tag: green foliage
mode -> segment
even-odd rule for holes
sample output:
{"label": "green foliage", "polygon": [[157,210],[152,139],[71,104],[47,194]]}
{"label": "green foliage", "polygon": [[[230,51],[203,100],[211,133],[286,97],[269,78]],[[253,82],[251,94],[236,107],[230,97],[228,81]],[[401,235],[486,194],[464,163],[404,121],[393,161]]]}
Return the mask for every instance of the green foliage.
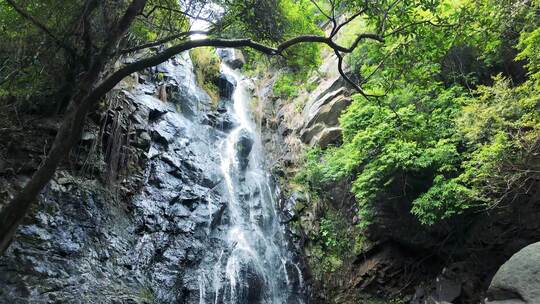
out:
{"label": "green foliage", "polygon": [[522,33],[520,37],[520,41],[518,46],[522,51],[517,55],[516,59],[521,60],[527,60],[528,62],[526,66],[528,68],[531,79],[536,82],[535,86],[540,86],[540,27],[531,32],[526,32]]}
{"label": "green foliage", "polygon": [[219,90],[216,84],[220,73],[220,59],[216,53],[214,48],[204,47],[194,49],[190,52],[194,67],[198,83],[201,85],[210,96],[216,106],[219,99]]}
{"label": "green foliage", "polygon": [[148,41],[152,41],[189,29],[189,19],[185,14],[181,13],[182,8],[180,2],[176,0],[151,0],[145,7],[145,17],[136,19],[130,28],[130,38],[138,43],[143,43]]}
{"label": "green foliage", "polygon": [[348,246],[348,239],[341,237],[340,230],[342,230],[338,225],[340,222],[338,218],[334,215],[329,218],[325,218],[321,219],[320,224],[320,234],[324,247],[327,249],[339,252],[345,251]]}
{"label": "green foliage", "polygon": [[[285,13],[284,17],[287,22],[287,33],[284,38],[291,38],[299,35],[314,34],[323,34],[321,30],[316,23],[317,19],[314,13],[312,2],[305,0],[298,1],[286,0],[282,0],[281,5],[282,9]],[[291,48],[285,54],[287,66],[291,68],[295,72],[300,73],[305,76],[308,72],[319,67],[321,63],[320,52],[320,45],[315,43],[305,43]]]}
{"label": "green foliage", "polygon": [[222,33],[230,37],[239,37],[247,36],[259,40],[273,42],[282,40],[287,30],[287,21],[284,16],[285,13],[281,5],[282,0],[218,0],[217,3],[226,11],[221,21]]}
{"label": "green foliage", "polygon": [[[358,204],[362,226],[370,224],[374,205],[391,198],[411,204],[411,211],[422,224],[432,225],[442,220],[453,218],[473,208],[490,207],[506,199],[527,191],[532,177],[537,175],[540,134],[539,123],[540,33],[539,29],[538,2],[526,4],[516,1],[448,1],[444,0],[407,8],[389,17],[388,28],[400,28],[407,24],[427,19],[445,26],[434,26],[430,23],[420,23],[386,39],[385,44],[367,43],[358,48],[348,59],[354,72],[372,76],[363,83],[367,91],[385,96],[369,100],[358,95],[339,121],[343,131],[343,145],[322,150],[315,148],[307,152],[303,167],[296,180],[321,195],[329,184],[348,179]],[[517,87],[509,77],[521,79],[519,74],[495,76],[505,66],[514,64],[513,59],[525,61],[530,78]],[[377,27],[378,20],[366,19],[350,25],[364,31]],[[345,36],[340,38],[345,45],[352,38]],[[515,45],[520,51],[516,57]]]}
{"label": "green foliage", "polygon": [[[291,75],[283,77],[294,78],[297,85],[301,81],[305,82],[310,72],[318,68],[321,63],[321,55],[320,57],[321,46],[316,43],[304,43],[292,47],[286,50],[283,57],[275,58],[263,59],[265,56],[255,51],[250,50],[246,50],[247,65],[243,69],[249,73],[258,70],[267,70],[271,67],[283,68],[282,73]],[[316,9],[309,0],[279,0],[280,21],[273,21],[280,29],[281,33],[279,39],[273,39],[267,38],[267,40],[281,42],[299,35],[314,34],[323,34],[318,25],[320,14],[316,14]],[[284,88],[285,96],[295,97],[294,91],[290,88]],[[238,36],[243,31],[239,29],[235,35]],[[245,24],[244,27],[249,27],[249,24]]]}
{"label": "green foliage", "polygon": [[279,76],[275,82],[273,87],[273,91],[275,95],[280,97],[286,99],[296,98],[298,96],[299,88],[299,83],[294,79],[292,75],[287,73],[284,73],[279,75]]}
{"label": "green foliage", "polygon": [[301,169],[296,175],[294,179],[297,184],[303,185],[307,187],[309,191],[316,193],[320,192],[322,190],[321,185],[326,181],[323,171],[326,166],[326,163],[321,163],[323,155],[323,150],[317,147],[313,147],[315,148],[308,149],[305,154]]}
{"label": "green foliage", "polygon": [[398,90],[387,98],[390,105],[381,107],[358,96],[341,118],[341,125],[343,129],[344,145],[326,150],[318,161],[321,154],[320,150],[312,150],[307,157],[306,168],[298,177],[315,189],[321,189],[323,184],[345,178],[353,178],[352,191],[356,196],[365,222],[369,220],[369,205],[374,203],[384,190],[393,185],[395,177],[404,174],[427,171],[450,176],[456,169],[456,164],[459,159],[455,140],[451,139],[454,127],[453,118],[456,112],[455,98],[460,92],[457,88],[445,90],[440,88],[434,88],[427,90],[404,84],[402,89]]}
{"label": "green foliage", "polygon": [[466,160],[462,165],[464,170],[460,177],[461,181],[476,190],[477,197],[492,204],[503,198],[525,191],[528,186],[527,180],[534,178],[536,169],[540,166],[536,156],[539,149],[538,145],[540,141],[540,103],[539,90],[533,87],[527,82],[517,87],[512,87],[510,81],[498,75],[494,80],[494,86],[482,86],[478,88],[476,98],[464,98],[463,114],[458,121],[459,130],[470,152]]}
{"label": "green foliage", "polygon": [[351,229],[340,213],[332,209],[327,209],[319,223],[318,233],[315,237],[315,243],[311,248],[311,256],[310,261],[312,264],[312,269],[319,274],[334,272],[342,267],[344,259],[347,258],[353,247],[354,243],[354,239],[342,236],[355,234]]}
{"label": "green foliage", "polygon": [[[67,75],[68,54],[48,37],[22,17],[9,5],[3,1],[0,5],[0,38],[1,42],[0,47],[0,97],[13,97],[24,100],[31,99],[42,99],[54,93],[65,82],[70,75]],[[75,13],[80,7],[80,1],[71,1],[67,4],[63,1],[17,1],[28,13],[38,16],[41,21],[47,25],[55,28],[54,35],[70,26],[71,19],[64,16],[57,13],[61,11],[68,16]]]}
{"label": "green foliage", "polygon": [[[24,17],[5,1],[0,2],[0,84],[0,100],[6,99],[13,100],[23,110],[42,112],[61,111],[66,105],[76,86],[75,84],[89,67],[99,48],[103,47],[115,25],[124,13],[130,1],[114,1],[110,0],[96,1],[75,0],[71,1],[55,0],[36,1],[24,0],[13,1],[18,8],[33,17]],[[187,29],[187,16],[178,12],[179,2],[175,0],[149,0],[146,6],[145,16],[137,18],[122,42],[120,47],[129,47],[157,39]],[[39,23],[40,27],[33,24]]]}
{"label": "green foliage", "polygon": [[461,184],[454,179],[447,180],[444,176],[439,175],[435,179],[430,189],[421,195],[413,202],[412,213],[416,215],[421,222],[428,225],[433,225],[441,219],[450,218],[461,213],[471,207],[471,202],[474,202],[475,198],[474,192],[470,189]]}

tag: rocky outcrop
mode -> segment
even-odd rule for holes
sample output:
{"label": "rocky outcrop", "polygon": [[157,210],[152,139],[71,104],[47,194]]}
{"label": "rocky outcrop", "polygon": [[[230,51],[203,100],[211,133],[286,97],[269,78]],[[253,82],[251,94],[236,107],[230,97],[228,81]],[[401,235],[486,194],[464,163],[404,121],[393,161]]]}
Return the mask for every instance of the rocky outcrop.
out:
{"label": "rocky outcrop", "polygon": [[534,243],[524,248],[515,254],[506,262],[500,268],[495,275],[490,285],[488,292],[488,304],[509,304],[540,303],[540,243]]}
{"label": "rocky outcrop", "polygon": [[301,160],[306,147],[318,146],[324,148],[331,145],[338,145],[341,141],[342,133],[338,119],[342,112],[351,104],[352,100],[350,96],[353,92],[337,71],[337,59],[333,53],[327,52],[324,56],[323,62],[318,71],[308,82],[318,84],[316,88],[309,92],[306,88],[300,88],[299,95],[295,100],[284,100],[273,95],[272,88],[277,77],[259,80],[257,94],[260,107],[257,112],[261,113],[260,121],[263,128],[263,136],[270,163],[274,164],[276,170],[283,171],[281,174],[293,175],[298,167],[296,166]]}
{"label": "rocky outcrop", "polygon": [[218,55],[222,58],[223,62],[224,62],[233,69],[238,69],[243,67],[243,66],[246,62],[241,50],[233,49],[219,49],[218,51]]}
{"label": "rocky outcrop", "polygon": [[300,138],[305,143],[311,146],[318,146],[325,148],[331,144],[338,144],[341,140],[341,129],[339,125],[338,119],[341,114],[351,103],[350,92],[347,88],[343,86],[343,82],[340,78],[329,81],[328,87],[319,92],[309,95],[313,96],[304,108],[303,116],[305,120],[304,124],[299,131]]}
{"label": "rocky outcrop", "polygon": [[[221,179],[218,156],[214,145],[224,134],[212,124],[212,118],[207,115],[210,111],[210,97],[196,85],[189,56],[185,54],[155,68],[135,75],[118,86],[111,95],[110,108],[102,117],[93,113],[81,142],[68,162],[64,164],[42,194],[34,209],[25,219],[7,252],[0,259],[0,303],[199,303],[199,269],[210,265],[201,265],[203,254],[217,250],[218,242],[207,237],[210,231],[220,225],[225,208],[218,192]],[[39,163],[43,150],[56,130],[57,120],[51,118],[36,120],[26,117],[32,122],[19,131],[2,134],[0,146],[3,172],[0,179],[3,188],[2,201],[11,195]],[[167,103],[157,98],[160,90],[167,92]],[[114,179],[108,174],[116,172]]]}

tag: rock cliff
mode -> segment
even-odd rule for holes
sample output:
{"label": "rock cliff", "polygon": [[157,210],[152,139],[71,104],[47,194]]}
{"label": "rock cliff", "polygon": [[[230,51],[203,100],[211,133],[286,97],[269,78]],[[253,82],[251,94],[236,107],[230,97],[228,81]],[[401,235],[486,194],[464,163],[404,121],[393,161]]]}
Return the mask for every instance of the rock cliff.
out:
{"label": "rock cliff", "polygon": [[[361,231],[356,227],[359,221],[355,199],[349,191],[351,185],[349,181],[344,180],[329,186],[322,197],[314,198],[300,186],[294,184],[294,175],[302,167],[303,155],[309,147],[326,148],[330,145],[340,144],[341,132],[338,117],[350,104],[352,91],[340,77],[335,69],[335,57],[327,53],[316,76],[309,79],[310,84],[315,83],[315,90],[301,89],[298,97],[291,100],[285,100],[272,95],[272,87],[276,74],[260,81],[258,89],[265,140],[276,175],[281,177],[282,184],[289,196],[287,207],[288,217],[294,224],[297,242],[303,247],[306,259],[311,262],[308,278],[313,286],[315,303],[356,303],[380,298],[412,303],[477,303],[484,298],[490,281],[500,265],[518,250],[540,238],[538,227],[539,193],[535,190],[516,198],[522,203],[509,205],[505,208],[472,214],[431,227],[422,226],[410,212],[411,208],[410,201],[388,197],[381,198],[374,211],[374,222],[365,230]],[[346,233],[345,240],[356,249],[341,254],[339,267],[329,269],[322,265],[315,247],[320,243],[321,221],[329,209],[336,213],[343,226],[340,233]],[[417,182],[422,182],[422,176],[418,175]]]}

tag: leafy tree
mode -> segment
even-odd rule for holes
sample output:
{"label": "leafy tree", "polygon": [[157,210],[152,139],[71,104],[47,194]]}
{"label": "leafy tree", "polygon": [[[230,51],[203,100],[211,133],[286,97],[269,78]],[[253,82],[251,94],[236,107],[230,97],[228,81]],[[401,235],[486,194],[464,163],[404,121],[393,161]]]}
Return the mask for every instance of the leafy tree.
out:
{"label": "leafy tree", "polygon": [[[528,192],[538,175],[538,158],[540,134],[538,123],[540,110],[538,78],[539,72],[538,50],[539,3],[535,1],[437,1],[413,7],[397,6],[398,12],[385,21],[393,35],[386,37],[383,45],[367,43],[355,49],[347,61],[359,75],[367,94],[357,96],[340,120],[343,131],[343,145],[325,150],[315,149],[307,153],[304,169],[297,177],[315,191],[322,191],[328,184],[342,179],[351,180],[351,191],[355,194],[360,210],[363,225],[369,225],[374,206],[389,197],[402,197],[403,203],[412,203],[411,211],[423,224],[432,225],[472,209],[490,208]],[[356,26],[376,28],[386,25],[372,17]],[[522,71],[524,67],[528,68],[528,79]]]}

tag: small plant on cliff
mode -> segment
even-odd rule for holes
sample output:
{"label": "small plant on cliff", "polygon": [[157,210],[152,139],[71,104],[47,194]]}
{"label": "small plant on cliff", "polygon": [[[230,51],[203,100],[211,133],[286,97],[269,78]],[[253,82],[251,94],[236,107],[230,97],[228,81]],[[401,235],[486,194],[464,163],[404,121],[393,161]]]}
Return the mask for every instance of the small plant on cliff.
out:
{"label": "small plant on cliff", "polygon": [[281,73],[277,79],[274,84],[273,91],[275,95],[281,98],[285,99],[289,99],[296,98],[298,95],[299,89],[299,85],[291,75],[287,73]]}
{"label": "small plant on cliff", "polygon": [[204,47],[194,49],[190,52],[198,82],[209,95],[212,99],[214,106],[216,106],[219,99],[219,90],[216,84],[220,73],[220,59],[216,53],[214,48]]}
{"label": "small plant on cliff", "polygon": [[354,239],[343,236],[348,235],[353,235],[357,232],[351,231],[352,227],[350,227],[339,211],[332,209],[327,209],[319,222],[318,234],[312,237],[313,245],[310,249],[312,253],[309,261],[314,271],[319,274],[334,272],[342,268],[344,261],[350,257],[353,252]]}

